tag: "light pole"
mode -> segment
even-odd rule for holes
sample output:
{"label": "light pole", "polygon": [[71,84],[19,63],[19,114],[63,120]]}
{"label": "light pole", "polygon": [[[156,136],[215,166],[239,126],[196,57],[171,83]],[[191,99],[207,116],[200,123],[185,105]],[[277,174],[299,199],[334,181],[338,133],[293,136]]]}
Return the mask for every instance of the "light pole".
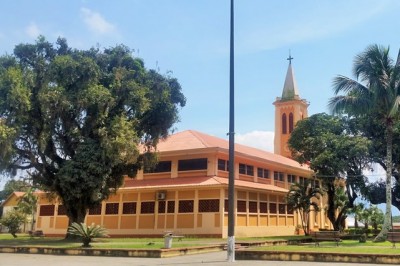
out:
{"label": "light pole", "polygon": [[234,152],[235,154],[234,145],[234,80],[234,0],[231,0],[230,19],[230,92],[229,125],[229,172],[228,195],[228,233],[227,256],[229,262],[235,262],[235,237],[234,233],[235,225],[235,197],[234,184],[235,180],[234,167]]}

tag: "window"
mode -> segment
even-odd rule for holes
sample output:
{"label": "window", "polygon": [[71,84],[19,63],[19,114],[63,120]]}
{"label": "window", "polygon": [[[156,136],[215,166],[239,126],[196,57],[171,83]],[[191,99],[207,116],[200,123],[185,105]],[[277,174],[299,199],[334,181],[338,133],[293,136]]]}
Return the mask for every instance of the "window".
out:
{"label": "window", "polygon": [[106,207],[105,214],[118,214],[119,210],[119,203],[106,203]]}
{"label": "window", "polygon": [[239,173],[242,174],[247,175],[254,176],[254,166],[243,164],[239,164]]}
{"label": "window", "polygon": [[268,203],[266,202],[260,202],[260,213],[268,213]]}
{"label": "window", "polygon": [[275,214],[277,213],[277,208],[276,203],[269,203],[269,207],[271,207],[269,209],[270,213]]}
{"label": "window", "polygon": [[199,200],[199,212],[219,212],[219,200],[217,199],[212,199],[208,200]]}
{"label": "window", "polygon": [[299,177],[299,183],[302,185],[304,185],[306,180],[307,179],[303,177]]}
{"label": "window", "polygon": [[256,213],[258,212],[257,207],[257,202],[253,201],[250,201],[249,204],[249,213]]}
{"label": "window", "polygon": [[246,165],[246,173],[247,175],[254,176],[254,167],[249,165]]}
{"label": "window", "polygon": [[257,168],[257,176],[261,178],[269,178],[269,170],[267,169],[261,168]]}
{"label": "window", "polygon": [[282,116],[282,134],[287,134],[287,118],[285,112]]}
{"label": "window", "polygon": [[283,182],[284,180],[284,174],[285,173],[281,172],[274,171],[274,179],[275,181],[279,181]]}
{"label": "window", "polygon": [[181,213],[192,213],[194,210],[194,201],[192,200],[181,200],[180,202],[179,200],[178,212]]}
{"label": "window", "polygon": [[137,204],[136,202],[126,202],[124,203],[123,204],[123,214],[136,214],[136,210]]}
{"label": "window", "polygon": [[228,171],[229,169],[229,161],[221,159],[218,159],[218,170],[224,171]]}
{"label": "window", "polygon": [[154,168],[150,169],[144,169],[144,173],[156,173],[167,172],[171,172],[171,161],[161,161],[157,163],[157,164]]}
{"label": "window", "polygon": [[59,205],[58,208],[58,215],[66,215],[66,209],[64,205]]}
{"label": "window", "polygon": [[279,214],[285,214],[286,212],[286,205],[284,204],[279,204]]}
{"label": "window", "polygon": [[287,206],[287,214],[294,214],[294,210],[293,207],[292,207],[288,205]]}
{"label": "window", "polygon": [[165,213],[166,207],[166,202],[164,201],[158,201],[158,213]]}
{"label": "window", "polygon": [[289,116],[289,133],[292,133],[294,125],[293,117],[293,113],[290,113]]}
{"label": "window", "polygon": [[89,209],[89,215],[101,215],[101,211],[102,207],[101,204],[98,205]]}
{"label": "window", "polygon": [[175,201],[168,201],[167,206],[167,213],[175,213]]}
{"label": "window", "polygon": [[242,174],[246,174],[246,165],[244,164],[239,164],[239,173]]}
{"label": "window", "polygon": [[207,158],[202,158],[198,159],[178,160],[178,171],[182,171],[199,170],[206,170],[207,168]]}
{"label": "window", "polygon": [[237,211],[240,212],[247,212],[247,210],[246,201],[242,201],[238,200],[237,203]]}
{"label": "window", "polygon": [[39,212],[39,216],[53,216],[55,211],[55,205],[41,205],[40,208]]}
{"label": "window", "polygon": [[141,214],[153,214],[155,209],[155,202],[153,201],[149,202],[141,202]]}
{"label": "window", "polygon": [[294,184],[296,181],[296,176],[294,175],[288,174],[287,177],[288,183]]}

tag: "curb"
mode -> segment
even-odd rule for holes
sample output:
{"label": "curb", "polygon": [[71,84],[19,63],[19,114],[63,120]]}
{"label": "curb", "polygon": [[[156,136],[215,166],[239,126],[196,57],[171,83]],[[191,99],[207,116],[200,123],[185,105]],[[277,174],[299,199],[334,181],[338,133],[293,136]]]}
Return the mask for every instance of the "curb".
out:
{"label": "curb", "polygon": [[163,258],[186,255],[222,251],[225,245],[213,245],[211,246],[190,247],[184,248],[158,249],[112,249],[90,248],[62,248],[40,247],[32,247],[10,246],[0,246],[0,253],[10,253],[33,254],[63,255],[93,256],[127,257],[136,257],[159,258]]}
{"label": "curb", "polygon": [[381,264],[400,264],[400,255],[387,254],[359,254],[333,253],[301,252],[270,251],[257,251],[241,250],[236,252],[236,260],[256,260],[279,261],[299,261],[322,262],[350,263],[358,263]]}

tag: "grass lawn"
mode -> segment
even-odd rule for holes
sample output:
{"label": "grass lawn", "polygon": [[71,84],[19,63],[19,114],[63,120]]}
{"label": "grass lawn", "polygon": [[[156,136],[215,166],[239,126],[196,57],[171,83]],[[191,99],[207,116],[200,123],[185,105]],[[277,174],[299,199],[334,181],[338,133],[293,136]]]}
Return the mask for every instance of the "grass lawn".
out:
{"label": "grass lawn", "polygon": [[[52,237],[35,237],[33,238],[26,234],[18,234],[18,238],[14,238],[9,234],[0,234],[0,246],[37,246],[46,247],[69,248],[77,248],[81,247],[82,243],[76,241],[66,240],[62,238]],[[139,249],[159,249],[164,247],[164,238],[95,238],[91,244],[92,248],[103,248],[110,249],[114,248]],[[180,241],[177,239],[173,239],[172,247],[178,248],[180,247],[201,246],[223,244],[227,242],[223,239],[217,238],[195,238],[187,237]]]}
{"label": "grass lawn", "polygon": [[[393,249],[392,244],[388,242],[378,243],[373,243],[371,240],[366,243],[360,243],[355,240],[343,240],[338,246],[333,242],[322,242],[319,247],[312,243],[301,244],[297,245],[252,247],[248,250],[282,251],[305,252],[316,252],[321,253],[325,252],[367,254],[400,254],[400,243],[397,248]],[[18,234],[18,238],[14,238],[9,234],[0,234],[0,246],[37,246],[46,247],[69,248],[81,248],[81,243],[54,237],[37,237],[33,238],[25,234]],[[159,249],[164,247],[164,238],[96,238],[91,244],[93,248],[118,249]],[[177,239],[173,239],[172,247],[176,248],[226,244],[226,240],[219,238],[207,238],[185,237],[180,241]],[[237,244],[241,242],[246,243],[279,240],[298,240],[304,238],[303,236],[282,236],[280,237],[252,238],[236,238]]]}
{"label": "grass lawn", "polygon": [[345,240],[340,242],[338,247],[334,242],[321,242],[319,247],[313,243],[301,244],[297,245],[279,246],[273,246],[252,248],[250,250],[280,251],[293,252],[305,252],[330,253],[363,254],[396,254],[400,255],[400,244],[398,244],[398,248],[392,248],[392,243],[388,242],[375,243],[371,241],[367,241],[366,243],[360,243],[356,240]]}

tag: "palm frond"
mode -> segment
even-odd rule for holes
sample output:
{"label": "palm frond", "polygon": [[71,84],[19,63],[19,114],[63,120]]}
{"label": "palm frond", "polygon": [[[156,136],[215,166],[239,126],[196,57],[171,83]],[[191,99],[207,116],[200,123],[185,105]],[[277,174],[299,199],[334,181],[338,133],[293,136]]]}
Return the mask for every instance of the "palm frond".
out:
{"label": "palm frond", "polygon": [[400,50],[399,48],[398,57],[397,55],[396,65],[394,66],[399,67],[400,65]]}
{"label": "palm frond", "polygon": [[395,115],[399,113],[400,101],[400,95],[396,97],[392,108],[389,114],[391,116],[389,117],[394,117]]}
{"label": "palm frond", "polygon": [[370,109],[371,107],[371,102],[368,98],[358,97],[351,95],[339,95],[341,96],[336,96],[331,98],[328,102],[328,107],[331,112],[335,114],[346,113],[352,115],[366,114]]}
{"label": "palm frond", "polygon": [[375,44],[367,47],[364,52],[356,56],[354,62],[353,72],[356,77],[362,81],[366,81],[371,82],[371,80],[379,80],[389,72],[390,72],[393,65],[393,61],[389,56],[389,48]]}
{"label": "palm frond", "polygon": [[345,93],[360,94],[362,95],[367,94],[367,95],[370,93],[368,88],[362,84],[357,81],[342,75],[338,75],[338,76],[334,78],[332,83],[335,96],[336,95],[337,95],[341,92]]}
{"label": "palm frond", "polygon": [[71,225],[68,229],[68,233],[70,234],[79,236],[83,238],[90,238],[103,237],[107,237],[107,230],[104,228],[100,226],[93,223],[89,226],[88,226],[84,223],[77,223],[75,222],[71,224]]}

